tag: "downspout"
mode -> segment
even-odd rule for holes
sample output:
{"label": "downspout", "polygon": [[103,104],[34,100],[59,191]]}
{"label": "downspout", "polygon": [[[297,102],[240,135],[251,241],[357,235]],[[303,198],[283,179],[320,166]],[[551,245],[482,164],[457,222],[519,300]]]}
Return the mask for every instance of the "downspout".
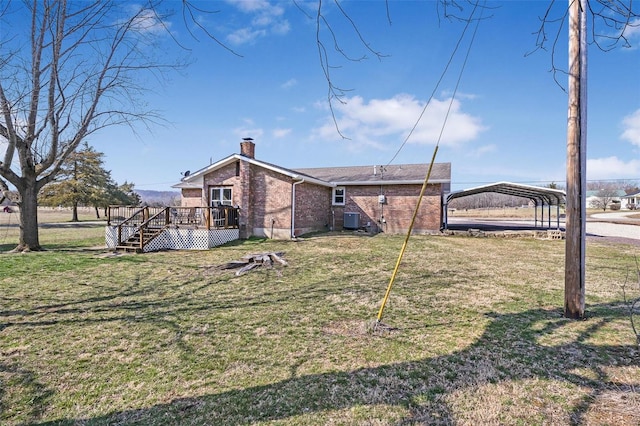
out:
{"label": "downspout", "polygon": [[444,228],[444,230],[448,230],[448,198],[447,196],[443,194],[442,197],[442,204],[444,208],[443,211],[443,222],[441,225],[441,232]]}
{"label": "downspout", "polygon": [[294,239],[296,238],[295,233],[295,216],[296,194],[296,185],[306,182],[304,178],[299,181],[292,184],[292,196],[291,217],[291,238]]}

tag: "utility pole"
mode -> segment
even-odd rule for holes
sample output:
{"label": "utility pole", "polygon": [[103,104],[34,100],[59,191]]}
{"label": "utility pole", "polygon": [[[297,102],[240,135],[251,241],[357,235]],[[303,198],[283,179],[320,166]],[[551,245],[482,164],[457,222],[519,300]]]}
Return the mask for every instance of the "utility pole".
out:
{"label": "utility pole", "polygon": [[586,0],[569,0],[569,59],[567,153],[566,228],[565,271],[565,299],[564,314],[566,318],[578,319],[584,317],[585,301],[585,265],[586,189],[586,62],[587,53],[586,34]]}

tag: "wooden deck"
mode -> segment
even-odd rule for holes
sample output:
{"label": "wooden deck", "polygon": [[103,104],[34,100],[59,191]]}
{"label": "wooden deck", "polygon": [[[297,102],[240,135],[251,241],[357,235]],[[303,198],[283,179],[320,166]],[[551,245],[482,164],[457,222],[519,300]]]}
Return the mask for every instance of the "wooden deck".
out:
{"label": "wooden deck", "polygon": [[108,210],[107,225],[105,236],[107,247],[125,251],[145,252],[169,249],[208,249],[239,238],[238,219],[239,209],[230,206],[210,207],[188,207],[110,206]]}

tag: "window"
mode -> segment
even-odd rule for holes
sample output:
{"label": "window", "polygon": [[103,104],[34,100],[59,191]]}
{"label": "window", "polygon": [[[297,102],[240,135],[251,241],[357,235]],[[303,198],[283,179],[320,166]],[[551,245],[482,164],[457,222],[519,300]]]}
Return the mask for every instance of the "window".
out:
{"label": "window", "polygon": [[333,188],[333,205],[345,205],[345,188],[343,187],[335,187],[337,188]]}
{"label": "window", "polygon": [[229,187],[215,187],[211,189],[211,206],[216,207],[214,206],[221,205],[232,205],[232,189]]}

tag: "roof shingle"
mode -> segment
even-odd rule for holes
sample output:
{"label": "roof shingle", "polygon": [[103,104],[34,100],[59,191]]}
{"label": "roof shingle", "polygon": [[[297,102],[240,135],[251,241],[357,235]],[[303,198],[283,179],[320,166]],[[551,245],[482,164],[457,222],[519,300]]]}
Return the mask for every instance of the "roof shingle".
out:
{"label": "roof shingle", "polygon": [[[403,165],[368,166],[329,167],[323,168],[306,168],[292,169],[296,172],[310,176],[324,181],[337,183],[366,182],[395,181],[423,181],[429,169],[429,164],[405,164]],[[430,177],[430,181],[445,182],[450,182],[451,178],[451,163],[434,163]]]}

